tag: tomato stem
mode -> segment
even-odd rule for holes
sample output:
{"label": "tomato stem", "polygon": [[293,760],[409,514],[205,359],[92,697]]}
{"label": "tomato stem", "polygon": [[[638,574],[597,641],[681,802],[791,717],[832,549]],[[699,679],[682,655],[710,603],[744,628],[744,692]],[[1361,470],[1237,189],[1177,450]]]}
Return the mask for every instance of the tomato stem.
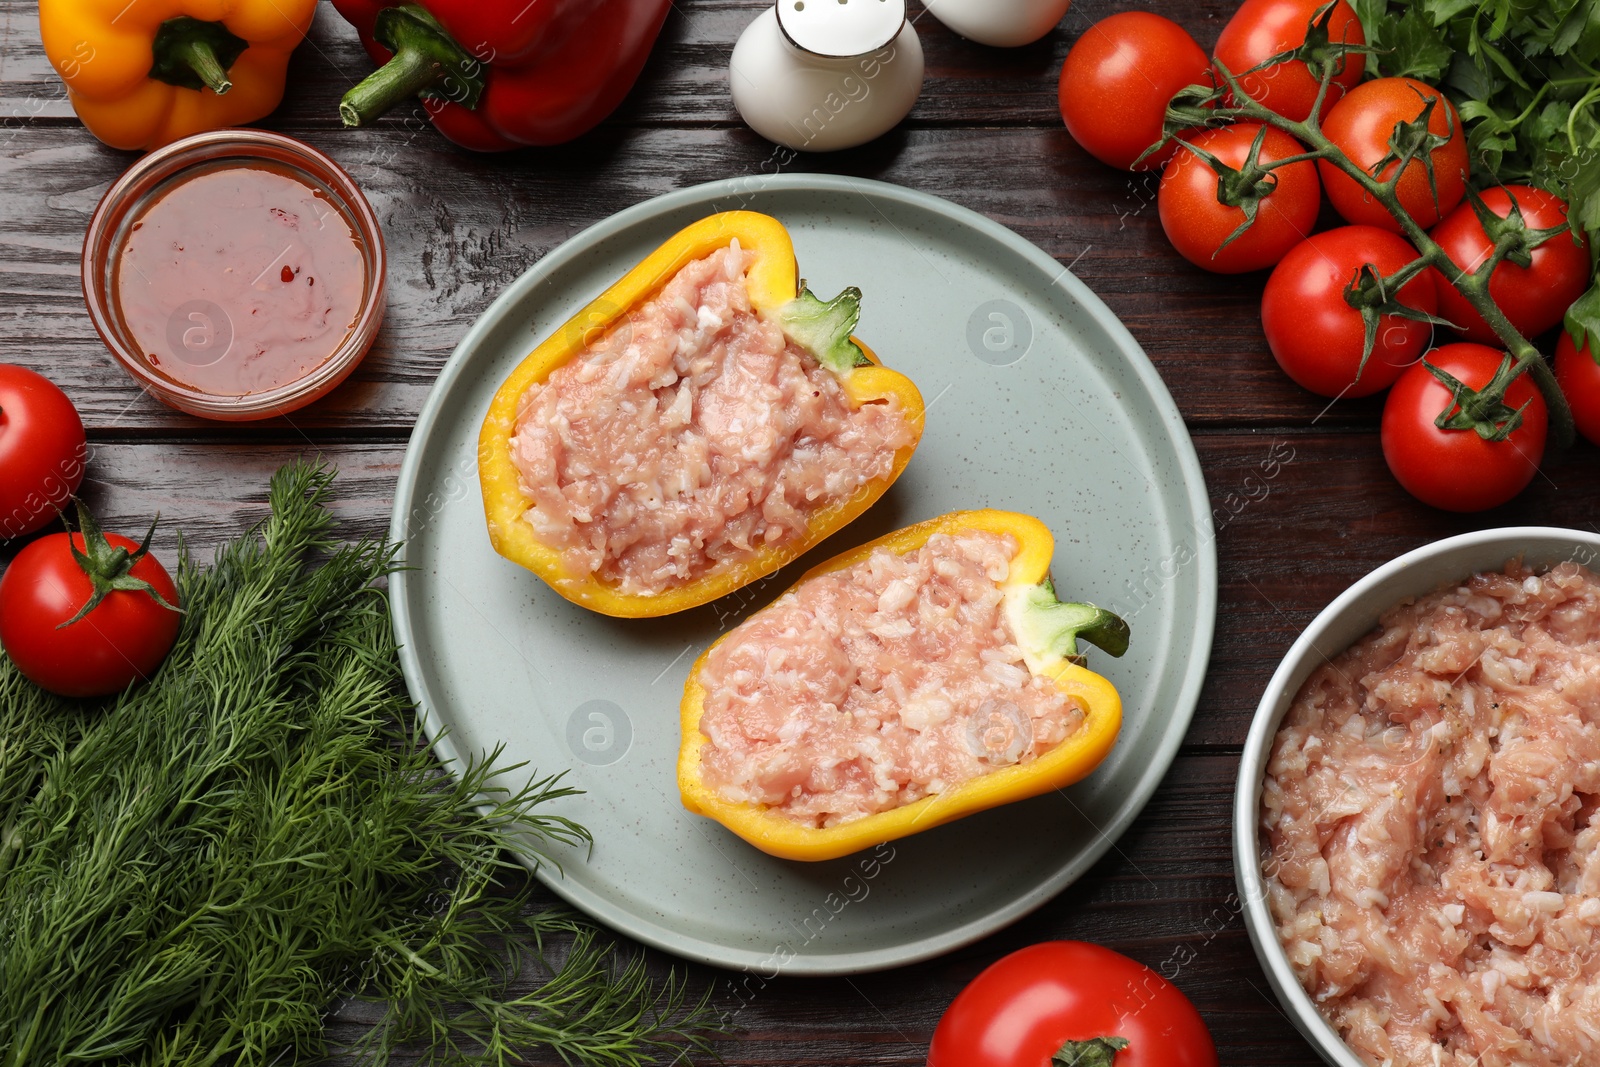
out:
{"label": "tomato stem", "polygon": [[1426,258],[1419,257],[1385,278],[1372,263],[1365,264],[1346,287],[1343,295],[1347,305],[1361,314],[1364,326],[1363,352],[1356,377],[1364,370],[1375,348],[1379,326],[1383,317],[1388,316],[1447,326],[1451,324],[1436,315],[1412,307],[1399,300],[1400,290],[1416,276],[1430,266]]}
{"label": "tomato stem", "polygon": [[92,584],[92,595],[72,618],[58,625],[56,629],[63,629],[76,623],[93,611],[112,591],[145,592],[161,607],[181,614],[183,609],[166,601],[156,589],[147,582],[131,574],[131,569],[147,555],[156,526],[155,519],[138,548],[131,553],[124,547],[111,545],[91,513],[80,499],[76,503],[81,538],[84,548],[80,552],[75,539],[69,538],[69,545],[73,558]]}
{"label": "tomato stem", "polygon": [[1507,354],[1490,382],[1481,389],[1474,390],[1446,371],[1424,360],[1423,367],[1451,392],[1451,404],[1435,418],[1434,425],[1441,429],[1474,431],[1484,440],[1490,442],[1504,441],[1520,426],[1531,399],[1518,409],[1512,409],[1503,400],[1504,391],[1515,377],[1514,360]]}
{"label": "tomato stem", "polygon": [[1081,1041],[1068,1041],[1051,1058],[1050,1067],[1113,1067],[1116,1053],[1128,1047],[1131,1043],[1128,1039],[1116,1036],[1104,1036]]}
{"label": "tomato stem", "polygon": [[1267,129],[1262,125],[1257,131],[1242,166],[1236,169],[1221,162],[1214,154],[1186,141],[1178,141],[1179,146],[1201,159],[1217,176],[1217,202],[1240,209],[1244,217],[1240,224],[1221,242],[1213,254],[1213,258],[1254,224],[1261,202],[1275,190],[1278,178],[1270,173],[1275,163],[1265,164],[1259,161]]}
{"label": "tomato stem", "polygon": [[[1531,237],[1537,242],[1551,237],[1542,231],[1524,231],[1521,237],[1496,242],[1490,260],[1473,273],[1463,272],[1400,203],[1397,187],[1401,175],[1419,152],[1433,187],[1431,158],[1438,135],[1426,130],[1432,109],[1444,101],[1443,93],[1425,100],[1423,113],[1414,122],[1397,124],[1389,154],[1373,169],[1379,172],[1394,162],[1394,172],[1384,181],[1357,165],[1321,131],[1319,108],[1335,72],[1333,56],[1323,56],[1317,104],[1305,120],[1290,120],[1272,111],[1250,96],[1222,62],[1213,63],[1224,84],[1214,88],[1193,85],[1177,93],[1168,114],[1166,141],[1174,140],[1179,132],[1201,125],[1219,125],[1239,120],[1253,121],[1274,127],[1295,137],[1310,150],[1300,157],[1321,160],[1343,172],[1386,208],[1418,251],[1421,264],[1435,266],[1479,314],[1505,345],[1510,357],[1495,378],[1478,393],[1489,407],[1503,403],[1505,390],[1520,374],[1531,374],[1549,409],[1551,440],[1562,450],[1574,443],[1575,431],[1571,411],[1550,367],[1532,343],[1518,332],[1488,293],[1491,271]],[[1440,416],[1450,422],[1457,404]]]}

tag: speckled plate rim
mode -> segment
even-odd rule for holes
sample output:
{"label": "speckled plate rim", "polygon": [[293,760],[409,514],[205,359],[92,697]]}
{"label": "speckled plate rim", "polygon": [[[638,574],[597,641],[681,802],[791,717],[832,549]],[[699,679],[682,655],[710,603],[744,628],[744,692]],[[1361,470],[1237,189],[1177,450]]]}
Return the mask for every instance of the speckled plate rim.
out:
{"label": "speckled plate rim", "polygon": [[[980,214],[933,195],[882,182],[837,175],[778,175],[727,179],[686,188],[641,202],[585,229],[552,250],[501,293],[468,330],[441,371],[419,415],[398,476],[389,537],[401,546],[390,588],[393,621],[404,678],[437,754],[456,774],[462,756],[448,735],[440,736],[441,718],[412,638],[410,597],[403,536],[416,496],[423,456],[447,396],[478,348],[502,317],[512,314],[521,301],[593,245],[665,213],[768,192],[848,193],[919,209],[970,230],[1037,267],[1060,293],[1088,314],[1135,373],[1173,444],[1190,511],[1198,521],[1209,522],[1211,504],[1192,439],[1164,382],[1125,326],[1093,292],[1055,259],[1014,232]],[[1098,828],[1098,835],[1048,879],[1013,900],[962,925],[892,947],[795,957],[781,967],[785,975],[835,976],[867,972],[923,961],[972,943],[1034,911],[1074,882],[1107,852],[1149,801],[1176,755],[1194,711],[1209,662],[1216,618],[1218,571],[1214,539],[1204,539],[1195,550],[1197,612],[1188,631],[1192,636],[1177,699],[1170,707],[1157,751],[1110,820]],[[643,943],[690,960],[733,969],[771,966],[770,953],[712,944],[641,917],[569,881],[549,866],[527,863],[543,883],[564,900],[604,924]]]}
{"label": "speckled plate rim", "polygon": [[1498,527],[1457,535],[1420,546],[1376,568],[1344,591],[1315,617],[1286,653],[1263,693],[1247,736],[1235,790],[1233,818],[1233,858],[1237,891],[1249,938],[1273,991],[1296,1027],[1328,1064],[1338,1067],[1368,1067],[1318,1011],[1297,980],[1281,946],[1266,901],[1266,890],[1258,862],[1260,839],[1257,815],[1265,769],[1272,742],[1294,696],[1311,672],[1329,657],[1339,655],[1376,624],[1379,615],[1405,598],[1427,595],[1440,587],[1486,569],[1497,568],[1519,555],[1536,565],[1585,556],[1590,567],[1600,555],[1600,534],[1561,527]]}

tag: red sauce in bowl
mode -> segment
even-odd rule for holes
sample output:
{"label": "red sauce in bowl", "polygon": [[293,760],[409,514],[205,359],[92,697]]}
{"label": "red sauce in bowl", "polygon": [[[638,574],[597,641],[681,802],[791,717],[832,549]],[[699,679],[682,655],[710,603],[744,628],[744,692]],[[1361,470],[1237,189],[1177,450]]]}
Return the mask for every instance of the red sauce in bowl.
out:
{"label": "red sauce in bowl", "polygon": [[217,396],[242,396],[281,388],[309,375],[339,351],[361,315],[366,281],[362,248],[348,220],[326,194],[293,171],[263,162],[190,173],[160,192],[132,221],[115,266],[114,301],[129,336],[153,371],[180,384]]}
{"label": "red sauce in bowl", "polygon": [[109,189],[92,216],[83,241],[82,280],[88,317],[111,355],[148,395],[179,410],[210,419],[243,421],[284,415],[324,397],[351,374],[378,337],[386,302],[386,253],[378,217],[353,179],[325,154],[288,136],[255,129],[222,129],[180,139],[137,160]]}

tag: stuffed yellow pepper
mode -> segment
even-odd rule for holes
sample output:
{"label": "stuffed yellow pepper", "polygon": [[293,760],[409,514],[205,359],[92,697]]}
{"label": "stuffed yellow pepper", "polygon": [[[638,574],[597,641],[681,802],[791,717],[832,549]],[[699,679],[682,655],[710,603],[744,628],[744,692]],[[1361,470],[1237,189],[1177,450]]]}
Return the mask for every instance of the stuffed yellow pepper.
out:
{"label": "stuffed yellow pepper", "polygon": [[1116,615],[1090,604],[1059,602],[1048,574],[1054,539],[1041,521],[1023,514],[985,510],[953,513],[888,535],[822,563],[775,601],[714,643],[695,663],[681,703],[680,793],[686,809],[713,818],[765,853],[796,860],[832,859],[980,811],[1061,788],[1086,776],[1108,755],[1120,728],[1122,703],[1112,683],[1083,666],[1080,638],[1117,657],[1127,650],[1128,626]]}
{"label": "stuffed yellow pepper", "polygon": [[850,522],[880,497],[903,471],[922,435],[923,398],[908,377],[884,367],[852,334],[860,315],[860,291],[852,288],[825,302],[803,287],[789,234],[775,218],[737,210],[708,217],[681,231],[534,349],[498,388],[479,433],[479,471],[489,537],[496,552],[541,576],[562,597],[609,616],[654,617],[702,605],[775,571]]}

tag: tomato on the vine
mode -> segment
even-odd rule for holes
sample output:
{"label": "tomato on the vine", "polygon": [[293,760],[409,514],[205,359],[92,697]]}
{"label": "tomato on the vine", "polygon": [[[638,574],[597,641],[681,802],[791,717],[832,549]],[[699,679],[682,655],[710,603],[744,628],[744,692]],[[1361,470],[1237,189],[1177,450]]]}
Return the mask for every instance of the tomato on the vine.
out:
{"label": "tomato on the vine", "polygon": [[[1588,242],[1567,232],[1553,236],[1528,252],[1532,262],[1525,268],[1507,259],[1497,265],[1490,277],[1489,296],[1523,337],[1534,337],[1561,321],[1568,307],[1588,288],[1590,276]],[[1493,243],[1470,204],[1465,202],[1442,220],[1429,234],[1459,268],[1470,273],[1483,266],[1493,250]],[[1527,228],[1534,231],[1567,225],[1568,204],[1548,191],[1524,185],[1489,188],[1480,197],[1494,215],[1506,219],[1515,200]],[[1502,343],[1487,323],[1453,285],[1445,284],[1439,294],[1440,315],[1456,325],[1462,337],[1484,344]]]}
{"label": "tomato on the vine", "polygon": [[[1307,159],[1273,169],[1266,181],[1276,183],[1261,197],[1255,221],[1224,247],[1224,242],[1247,220],[1244,208],[1220,201],[1219,176],[1208,161],[1182,147],[1163,172],[1158,194],[1158,212],[1164,231],[1176,250],[1193,264],[1218,273],[1240,273],[1269,267],[1313,231],[1320,204],[1320,190],[1315,166]],[[1260,124],[1243,123],[1196,133],[1187,143],[1214,156],[1225,167],[1237,169],[1245,167]],[[1302,154],[1305,149],[1287,133],[1268,127],[1258,159],[1262,164]]]}
{"label": "tomato on the vine", "polygon": [[25,677],[47,690],[68,697],[104,696],[121,691],[137,679],[150,677],[171,649],[179,628],[178,593],[169,573],[144,546],[116,534],[103,534],[80,505],[82,532],[45,535],[22,549],[0,577],[0,645]]}
{"label": "tomato on the vine", "polygon": [[[1455,208],[1464,195],[1469,158],[1459,115],[1444,93],[1411,78],[1380,78],[1356,86],[1330,110],[1322,125],[1325,134],[1356,166],[1369,172],[1388,154],[1396,125],[1418,119],[1429,100],[1436,100],[1428,122],[1428,132],[1449,139],[1430,152],[1438,196],[1436,203],[1423,160],[1415,157],[1406,165],[1395,190],[1402,207],[1425,229]],[[1401,226],[1382,203],[1370,197],[1354,179],[1325,159],[1317,161],[1330,201],[1345,220],[1401,232]],[[1376,177],[1386,181],[1399,163],[1391,160]]]}
{"label": "tomato on the vine", "polygon": [[[1366,327],[1363,314],[1346,299],[1347,287],[1363,281],[1363,268],[1370,264],[1380,276],[1388,277],[1418,258],[1416,250],[1402,237],[1374,227],[1348,225],[1316,234],[1292,249],[1275,268],[1266,285],[1262,302],[1262,323],[1269,347],[1283,370],[1302,387],[1325,397],[1364,397],[1389,387],[1429,346],[1433,327],[1428,323],[1386,313],[1378,318],[1372,351],[1362,367]],[[1431,315],[1436,309],[1435,285],[1431,270],[1423,270],[1389,296],[1405,306]]]}
{"label": "tomato on the vine", "polygon": [[88,458],[84,426],[71,400],[47,378],[21,366],[0,363],[0,539],[18,537],[44,527],[66,505],[81,483]]}
{"label": "tomato on the vine", "polygon": [[1217,1067],[1215,1044],[1197,1010],[1171,983],[1146,966],[1106,948],[1082,942],[1058,941],[1036,944],[1012,953],[981,972],[952,1002],[935,1030],[926,1067],[1045,1067],[1061,1056],[1062,1062],[1115,1063],[1115,1067]]}
{"label": "tomato on the vine", "polygon": [[[1420,362],[1401,376],[1388,395],[1382,417],[1381,444],[1389,468],[1403,487],[1420,501],[1445,510],[1471,513],[1500,505],[1519,494],[1532,480],[1543,457],[1548,428],[1547,404],[1526,373],[1511,382],[1503,401],[1510,409],[1524,409],[1521,425],[1501,441],[1487,441],[1473,429],[1442,429],[1434,424],[1441,413],[1455,408],[1451,391]],[[1475,343],[1454,343],[1432,350],[1424,360],[1476,391],[1493,379],[1506,353]]]}
{"label": "tomato on the vine", "polygon": [[[1301,60],[1292,60],[1245,73],[1274,56],[1300,48],[1305,43],[1309,26],[1326,5],[1328,0],[1245,0],[1224,28],[1213,52],[1218,63],[1236,77],[1242,90],[1266,108],[1293,121],[1304,121],[1310,114],[1319,89],[1319,77]],[[1366,59],[1361,52],[1350,52],[1340,58],[1319,114],[1324,117],[1335,102],[1361,81]],[[1366,44],[1362,25],[1347,0],[1335,0],[1327,28],[1329,41],[1357,45]]]}
{"label": "tomato on the vine", "polygon": [[1554,364],[1555,377],[1570,407],[1575,426],[1580,433],[1591,442],[1600,445],[1600,363],[1595,358],[1600,345],[1591,334],[1582,348],[1577,347],[1568,333],[1563,330],[1557,343]]}
{"label": "tomato on the vine", "polygon": [[1135,165],[1139,155],[1161,139],[1166,108],[1173,94],[1191,83],[1209,84],[1209,61],[1204,51],[1181,26],[1157,14],[1136,11],[1114,14],[1090,26],[1068,52],[1057,87],[1060,110],[1068,132],[1079,145],[1102,162],[1123,169],[1155,170],[1170,158],[1175,148],[1171,144]]}

